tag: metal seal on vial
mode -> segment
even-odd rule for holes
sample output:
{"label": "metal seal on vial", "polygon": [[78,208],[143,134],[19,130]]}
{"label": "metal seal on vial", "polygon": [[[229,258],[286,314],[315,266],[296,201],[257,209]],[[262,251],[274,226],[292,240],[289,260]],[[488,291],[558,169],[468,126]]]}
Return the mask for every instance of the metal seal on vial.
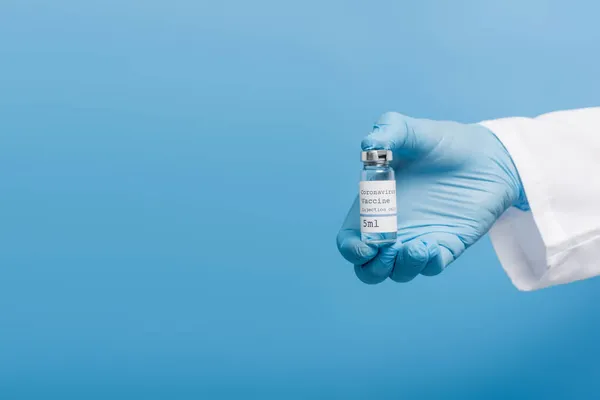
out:
{"label": "metal seal on vial", "polygon": [[361,152],[361,161],[365,163],[381,164],[385,164],[390,162],[393,158],[392,151],[390,150],[368,150]]}

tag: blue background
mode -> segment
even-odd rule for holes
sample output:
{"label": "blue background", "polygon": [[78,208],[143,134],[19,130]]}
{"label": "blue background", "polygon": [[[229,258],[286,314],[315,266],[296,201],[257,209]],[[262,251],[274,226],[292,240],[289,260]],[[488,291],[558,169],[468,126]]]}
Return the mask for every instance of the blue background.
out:
{"label": "blue background", "polygon": [[598,105],[600,53],[599,3],[591,1],[253,1],[37,1],[3,0],[0,4],[0,398],[334,398],[596,398],[600,387],[600,281],[595,279],[531,293],[519,293],[504,274],[486,237],[439,277],[419,278],[409,284],[363,285],[336,251],[335,235],[357,190],[359,143],[379,114],[390,109],[414,116],[470,122],[504,116],[532,116],[557,109]]}

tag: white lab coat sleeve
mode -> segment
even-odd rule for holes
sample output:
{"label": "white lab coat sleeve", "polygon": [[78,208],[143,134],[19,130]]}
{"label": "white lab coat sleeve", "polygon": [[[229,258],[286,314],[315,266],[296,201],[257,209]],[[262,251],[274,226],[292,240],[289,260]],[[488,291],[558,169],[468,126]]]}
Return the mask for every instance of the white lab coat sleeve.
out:
{"label": "white lab coat sleeve", "polygon": [[480,122],[497,136],[509,152],[519,173],[531,210],[526,212],[513,207],[506,211],[490,229],[490,238],[502,266],[515,286],[521,290],[528,291],[589,278],[600,274],[600,107],[549,113],[535,118],[516,117]]}

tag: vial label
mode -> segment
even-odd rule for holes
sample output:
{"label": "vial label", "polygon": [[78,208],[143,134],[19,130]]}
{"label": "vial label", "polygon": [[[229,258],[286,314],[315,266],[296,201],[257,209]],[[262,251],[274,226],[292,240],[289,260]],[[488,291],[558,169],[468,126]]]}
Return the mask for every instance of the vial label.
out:
{"label": "vial label", "polygon": [[370,233],[380,233],[397,232],[396,186],[395,180],[385,180],[383,181],[361,181],[359,194],[360,206],[360,222],[361,232]]}

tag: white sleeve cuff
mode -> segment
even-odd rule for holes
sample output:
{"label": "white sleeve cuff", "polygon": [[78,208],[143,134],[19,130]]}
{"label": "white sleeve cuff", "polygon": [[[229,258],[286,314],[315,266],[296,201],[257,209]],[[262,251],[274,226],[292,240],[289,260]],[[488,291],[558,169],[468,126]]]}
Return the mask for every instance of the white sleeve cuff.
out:
{"label": "white sleeve cuff", "polygon": [[[501,264],[515,286],[520,290],[528,291],[588,278],[600,274],[600,231],[596,229],[580,229],[583,224],[573,224],[573,209],[577,209],[577,202],[572,200],[577,197],[577,193],[567,193],[566,185],[559,187],[553,181],[560,179],[569,179],[568,170],[561,176],[554,176],[557,170],[547,167],[547,163],[559,163],[563,161],[557,154],[563,150],[560,143],[566,140],[563,132],[553,132],[554,125],[527,118],[507,118],[480,123],[495,134],[507,149],[519,173],[531,210],[526,212],[513,208],[509,209],[499,218],[490,231],[490,237]],[[583,215],[590,214],[590,210],[580,210]],[[590,226],[600,226],[596,222]],[[573,182],[574,187],[581,183]]]}

